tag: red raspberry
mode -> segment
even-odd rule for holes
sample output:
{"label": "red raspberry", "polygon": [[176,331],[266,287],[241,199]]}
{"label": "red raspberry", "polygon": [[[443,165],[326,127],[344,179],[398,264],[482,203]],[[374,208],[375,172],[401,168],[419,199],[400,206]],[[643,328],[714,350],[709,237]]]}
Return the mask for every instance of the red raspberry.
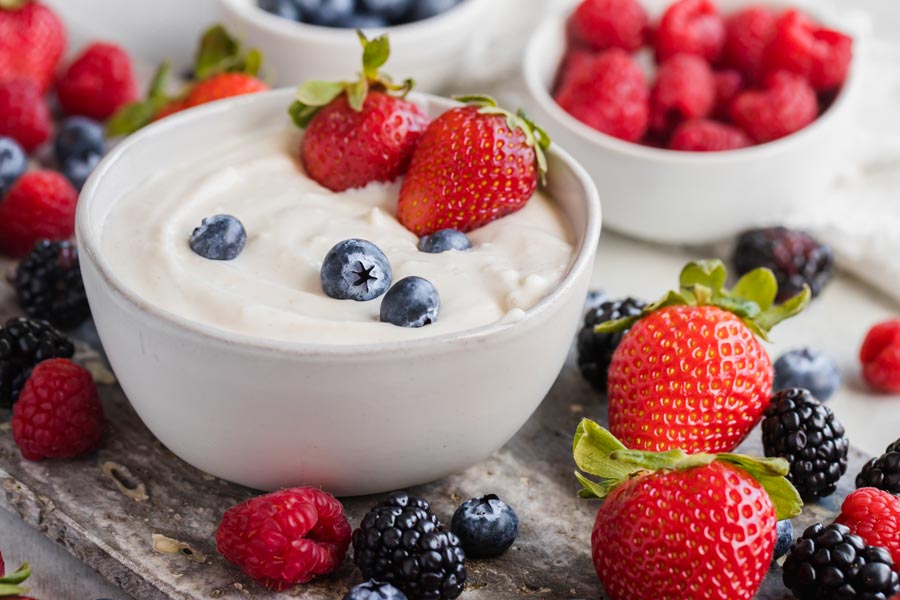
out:
{"label": "red raspberry", "polygon": [[595,129],[614,137],[633,142],[637,141],[643,136],[647,129],[649,111],[648,88],[643,72],[628,53],[620,49],[610,49],[591,58],[571,62],[568,69],[561,76],[561,83],[555,97],[558,104],[576,118]]}
{"label": "red raspberry", "polygon": [[103,411],[91,373],[67,359],[51,359],[40,363],[33,370],[13,408],[12,427],[13,437],[24,458],[31,460],[40,460],[44,458],[72,458],[96,449],[100,442],[103,430]]}
{"label": "red raspberry", "polygon": [[594,50],[604,50],[610,48],[620,48],[627,51],[635,51],[643,45],[648,23],[648,16],[642,5],[636,0],[584,0],[575,10],[570,21],[570,32],[576,41]]}
{"label": "red raspberry", "polygon": [[56,87],[60,105],[65,112],[72,115],[81,115],[104,121],[121,107],[137,98],[137,90],[130,58],[126,51],[118,46],[108,43],[93,43],[86,48],[61,76]]}
{"label": "red raspberry", "polygon": [[732,103],[731,116],[734,123],[745,131],[758,142],[763,143],[786,136],[799,130],[813,122],[818,115],[818,105],[815,92],[803,78],[782,70],[767,77],[765,90],[761,91],[756,90],[741,92]]}
{"label": "red raspberry", "polygon": [[32,81],[42,93],[46,92],[52,82],[57,65],[65,50],[67,34],[64,24],[57,14],[49,7],[40,2],[0,2],[0,81],[5,82],[22,78]]}
{"label": "red raspberry", "polygon": [[657,132],[667,133],[684,120],[708,117],[714,108],[716,99],[716,83],[712,70],[706,61],[697,56],[688,54],[678,54],[664,61],[659,67],[656,81],[651,92],[650,103],[650,127]]}
{"label": "red raspberry", "polygon": [[724,50],[724,62],[729,66],[739,71],[750,81],[758,81],[765,52],[775,33],[778,16],[774,10],[766,6],[755,5],[746,8],[730,16],[726,22],[726,38]]}
{"label": "red raspberry", "polygon": [[846,498],[842,506],[841,513],[836,522],[849,527],[852,533],[861,537],[867,545],[885,547],[891,554],[895,565],[900,565],[900,505],[900,497],[875,488],[863,488],[855,491]]}
{"label": "red raspberry", "polygon": [[695,119],[684,122],[675,129],[669,147],[674,150],[702,152],[731,150],[750,146],[754,143],[742,130],[732,126],[706,119]]}
{"label": "red raspberry", "polygon": [[52,122],[49,109],[40,91],[32,81],[24,79],[18,79],[0,84],[0,136],[10,137],[17,141],[26,152],[31,152],[46,141],[50,137]]}
{"label": "red raspberry", "polygon": [[788,10],[777,22],[774,36],[765,53],[763,67],[768,72],[783,70],[791,71],[805,77],[815,90],[822,91],[837,88],[845,81],[852,57],[852,39],[843,33],[820,27],[803,13],[797,10]]}
{"label": "red raspberry", "polygon": [[744,78],[737,70],[727,69],[726,70],[718,71],[714,74],[716,93],[716,99],[713,114],[719,120],[726,121],[730,119],[730,108],[734,99],[744,88]]}
{"label": "red raspberry", "polygon": [[725,23],[712,0],[679,0],[666,10],[654,34],[657,61],[662,61],[676,54],[683,53],[698,55],[710,62],[716,62],[722,51],[725,39]]}
{"label": "red raspberry", "polygon": [[332,495],[312,487],[299,487],[279,491],[245,501],[227,510],[216,533],[217,549],[226,559],[239,567],[249,576],[273,590],[280,591],[296,584],[306,583],[316,576],[332,572],[342,564],[351,540],[352,529],[344,513],[343,506]]}
{"label": "red raspberry", "polygon": [[56,241],[70,238],[74,232],[75,212],[78,194],[67,179],[58,173],[46,170],[40,170],[25,173],[13,184],[0,204],[0,253],[15,257],[24,256],[38,240],[45,238]]}
{"label": "red raspberry", "polygon": [[863,377],[870,386],[880,391],[895,393],[900,393],[900,318],[875,325],[867,334],[860,351]]}

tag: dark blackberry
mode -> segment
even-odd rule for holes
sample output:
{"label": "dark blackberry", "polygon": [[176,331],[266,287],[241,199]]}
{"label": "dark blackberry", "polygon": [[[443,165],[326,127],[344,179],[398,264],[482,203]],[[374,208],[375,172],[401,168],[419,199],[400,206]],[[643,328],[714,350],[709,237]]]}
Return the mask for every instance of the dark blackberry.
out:
{"label": "dark blackberry", "polygon": [[32,370],[38,363],[51,358],[71,358],[74,353],[74,346],[71,341],[46,321],[37,321],[29,318],[22,317],[9,320],[0,330],[0,408],[9,408],[18,398],[20,392]]}
{"label": "dark blackberry", "polygon": [[825,526],[817,524],[806,529],[801,538],[794,543],[783,566],[783,582],[799,600],[845,600],[849,599],[886,600],[900,591],[900,579],[894,569],[890,554],[885,548],[866,546],[862,538],[851,534],[848,528],[839,524]]}
{"label": "dark blackberry", "polygon": [[646,305],[643,301],[628,297],[626,299],[602,302],[598,307],[590,309],[585,316],[583,326],[577,337],[577,364],[584,378],[599,391],[606,392],[608,370],[613,355],[626,332],[608,333],[596,333],[594,328],[602,323],[626,317],[640,315]]}
{"label": "dark blackberry", "polygon": [[831,279],[834,271],[834,258],[831,249],[805,233],[781,227],[771,227],[746,231],[738,237],[733,259],[738,275],[742,275],[756,268],[763,267],[771,269],[775,275],[778,285],[777,301],[781,302],[799,293],[805,284],[809,285],[813,297],[817,296]]}
{"label": "dark blackberry", "polygon": [[856,478],[856,488],[871,487],[880,489],[892,494],[900,496],[900,439],[888,446],[883,456],[872,459],[866,463]]}
{"label": "dark blackberry", "polygon": [[360,528],[353,532],[354,562],[361,570],[364,578],[390,583],[405,593],[410,600],[436,600],[455,599],[462,593],[467,576],[464,563],[465,554],[456,535],[443,530],[440,520],[431,510],[428,501],[400,492],[394,492],[381,504],[371,509],[363,519]]}
{"label": "dark blackberry", "polygon": [[801,388],[787,388],[776,393],[766,411],[762,425],[764,450],[767,457],[782,457],[789,461],[791,468],[788,478],[804,498],[811,499],[828,496],[836,491],[836,484],[847,469],[849,443],[843,427],[835,418],[831,410],[815,399],[809,391]]}
{"label": "dark blackberry", "polygon": [[43,240],[36,243],[33,249],[18,265],[14,279],[14,284],[19,304],[27,315],[35,319],[45,320],[62,329],[71,329],[81,324],[91,315],[80,271],[77,249],[71,242]]}

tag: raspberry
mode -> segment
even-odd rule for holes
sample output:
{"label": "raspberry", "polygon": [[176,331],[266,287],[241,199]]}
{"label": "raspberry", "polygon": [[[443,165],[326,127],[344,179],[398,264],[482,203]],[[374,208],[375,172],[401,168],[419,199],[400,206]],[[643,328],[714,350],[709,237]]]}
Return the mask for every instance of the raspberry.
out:
{"label": "raspberry", "polygon": [[648,87],[641,69],[627,53],[620,49],[610,49],[589,59],[585,58],[570,62],[569,68],[562,74],[561,83],[555,97],[558,104],[573,116],[593,128],[617,138],[633,142],[639,140],[646,133],[649,115]]}
{"label": "raspberry", "polygon": [[766,50],[763,62],[764,69],[768,72],[787,70],[802,76],[818,91],[832,90],[840,86],[846,78],[852,57],[852,38],[839,32],[821,27],[800,11],[790,10],[780,17],[776,25],[774,37]]}
{"label": "raspberry", "polygon": [[15,257],[25,255],[40,239],[61,240],[73,236],[77,193],[65,177],[53,171],[39,170],[26,173],[17,180],[0,204],[0,252]]}
{"label": "raspberry", "polygon": [[749,81],[758,81],[766,49],[774,35],[778,18],[774,10],[766,6],[755,5],[746,8],[730,16],[726,22],[726,39],[724,49],[724,62],[744,75]]}
{"label": "raspberry", "polygon": [[722,51],[726,35],[725,23],[712,0],[680,0],[670,6],[664,14],[655,33],[655,47],[657,59],[661,61],[680,53],[684,53],[697,55],[712,63],[717,61]]}
{"label": "raspberry", "polygon": [[273,590],[280,591],[296,584],[306,583],[315,577],[332,572],[340,566],[350,545],[351,528],[340,502],[328,493],[309,487],[297,487],[250,499],[231,508],[224,514],[216,534],[218,551],[229,561],[236,565],[249,576]]}
{"label": "raspberry", "polygon": [[104,121],[121,107],[137,98],[137,90],[129,55],[121,47],[107,43],[93,43],[71,64],[58,81],[56,87],[60,104],[64,111],[71,115],[81,115]]}
{"label": "raspberry", "polygon": [[728,121],[730,118],[729,114],[731,105],[734,99],[744,88],[744,78],[737,70],[727,69],[726,70],[718,71],[714,74],[716,94],[715,106],[713,112],[713,116],[722,121]]}
{"label": "raspberry", "polygon": [[686,54],[678,54],[666,60],[660,64],[656,80],[650,96],[650,126],[655,132],[667,133],[684,120],[708,117],[714,108],[716,97],[716,87],[714,75],[708,63],[697,56]]}
{"label": "raspberry", "polygon": [[752,140],[741,130],[735,127],[706,119],[695,119],[684,122],[675,129],[669,147],[674,150],[702,152],[731,150],[752,146]]}
{"label": "raspberry", "polygon": [[867,334],[860,351],[860,360],[862,364],[862,374],[867,383],[876,390],[893,393],[900,393],[900,318],[875,325]]}
{"label": "raspberry", "polygon": [[767,77],[765,89],[761,91],[753,90],[740,93],[732,103],[731,112],[732,120],[758,142],[763,143],[784,137],[801,129],[813,122],[818,115],[818,105],[815,92],[803,78],[785,71],[780,71]]}
{"label": "raspberry", "polygon": [[49,359],[37,365],[33,371],[13,408],[12,427],[13,437],[24,458],[31,460],[40,460],[44,458],[72,458],[94,450],[99,445],[103,430],[103,411],[91,373],[67,359]]}
{"label": "raspberry", "polygon": [[635,51],[643,45],[648,23],[648,16],[642,5],[636,0],[585,0],[577,7],[570,20],[570,31],[576,41],[595,50],[604,50],[610,48],[620,48],[627,51]]}
{"label": "raspberry", "polygon": [[46,141],[50,137],[52,122],[49,109],[40,91],[33,82],[23,79],[0,83],[0,136],[10,137],[18,142],[26,152],[31,152]]}
{"label": "raspberry", "polygon": [[862,488],[851,493],[843,502],[841,513],[836,522],[848,526],[852,533],[859,536],[869,545],[884,547],[890,552],[895,565],[900,565],[900,497],[875,488]]}

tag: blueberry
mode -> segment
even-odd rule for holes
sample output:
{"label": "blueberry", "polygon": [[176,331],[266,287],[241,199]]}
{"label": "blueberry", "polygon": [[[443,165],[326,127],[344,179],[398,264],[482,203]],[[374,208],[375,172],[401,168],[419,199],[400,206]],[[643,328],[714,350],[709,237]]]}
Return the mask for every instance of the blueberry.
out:
{"label": "blueberry", "polygon": [[418,245],[418,249],[423,252],[430,253],[440,253],[451,250],[466,250],[471,248],[472,244],[466,235],[460,231],[453,229],[443,229],[437,231],[430,235],[420,238]]}
{"label": "blueberry", "polygon": [[27,167],[27,157],[19,144],[11,138],[0,136],[0,195],[10,188],[15,181],[24,173]]}
{"label": "blueberry", "polygon": [[101,159],[101,156],[97,154],[89,154],[85,160],[77,157],[70,157],[63,160],[60,170],[76,190],[81,191],[85,182]]}
{"label": "blueberry", "polygon": [[238,219],[230,215],[220,214],[203,219],[200,226],[193,231],[190,238],[190,247],[197,254],[211,260],[233,260],[242,252],[247,240],[247,235],[243,225]]}
{"label": "blueberry", "polygon": [[359,301],[367,301],[379,297],[387,291],[392,281],[392,270],[388,259],[380,249],[369,241],[360,239],[348,239],[338,243],[326,255],[321,270],[321,279],[323,291],[330,297],[338,299],[347,299]]}
{"label": "blueberry", "polygon": [[294,21],[299,21],[301,16],[300,10],[294,0],[259,0],[258,5],[261,9],[274,15]]}
{"label": "blueberry", "polygon": [[86,162],[91,155],[103,156],[104,152],[105,141],[103,127],[99,122],[85,117],[76,116],[67,118],[60,124],[54,142],[54,152],[58,163],[63,164],[68,158],[76,158]]}
{"label": "blueberry", "polygon": [[362,29],[373,29],[386,27],[391,23],[383,16],[365,13],[355,13],[339,19],[332,23],[332,26],[336,27]]}
{"label": "blueberry", "polygon": [[459,4],[461,0],[417,0],[414,4],[412,11],[409,14],[408,21],[417,21],[433,17],[449,10]]}
{"label": "blueberry", "polygon": [[773,560],[776,560],[787,554],[793,542],[793,526],[790,520],[777,521],[777,537],[774,551]]}
{"label": "blueberry", "polygon": [[367,11],[372,14],[378,15],[388,20],[394,21],[404,16],[416,2],[416,0],[359,0],[362,7]]}
{"label": "blueberry", "polygon": [[508,550],[518,536],[519,528],[519,520],[514,510],[492,493],[480,498],[474,498],[466,501],[454,513],[451,523],[451,530],[460,540],[468,558],[489,558],[501,555]]}
{"label": "blueberry", "polygon": [[355,0],[295,0],[304,21],[318,25],[329,26],[336,26],[337,22],[350,16],[355,13]]}
{"label": "blueberry", "polygon": [[437,321],[440,305],[440,298],[438,292],[432,283],[425,279],[415,276],[411,276],[398,281],[387,293],[382,301],[380,312],[381,321],[391,323],[398,326],[415,328],[425,326]]}
{"label": "blueberry", "polygon": [[801,388],[809,390],[818,400],[823,402],[832,396],[840,384],[841,378],[836,364],[833,359],[823,353],[807,348],[802,348],[789,351],[780,357],[774,364],[774,382],[773,389],[777,391],[788,388]]}
{"label": "blueberry", "polygon": [[407,596],[401,591],[389,583],[384,583],[373,580],[368,581],[355,586],[349,590],[342,600],[407,600]]}

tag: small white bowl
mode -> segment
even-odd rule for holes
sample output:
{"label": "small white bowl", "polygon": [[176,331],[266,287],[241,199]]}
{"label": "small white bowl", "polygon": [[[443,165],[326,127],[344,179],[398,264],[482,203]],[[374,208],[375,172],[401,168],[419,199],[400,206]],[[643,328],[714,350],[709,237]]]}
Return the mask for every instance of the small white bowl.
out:
{"label": "small white bowl", "polygon": [[[257,47],[264,52],[266,69],[281,86],[296,85],[310,79],[340,80],[353,78],[361,69],[361,47],[355,30],[317,26],[291,21],[266,12],[257,7],[256,0],[220,0],[224,23],[249,47]],[[492,0],[465,0],[445,13],[418,22],[367,31],[369,37],[384,32],[390,33],[391,57],[384,70],[398,81],[413,77],[418,91],[429,92],[440,91],[446,87],[464,64],[470,48],[477,46],[474,42],[485,22]]]}
{"label": "small white bowl", "polygon": [[[87,183],[79,201],[76,226],[83,278],[99,335],[122,388],[146,425],[167,447],[190,464],[219,477],[255,488],[272,489],[302,484],[316,485],[341,496],[381,492],[439,479],[487,458],[514,435],[543,399],[561,369],[581,317],[600,230],[600,207],[595,187],[582,167],[556,146],[551,148],[547,191],[558,203],[571,225],[576,252],[565,278],[519,321],[408,342],[355,346],[278,342],[232,333],[191,321],[155,307],[133,293],[110,266],[101,242],[106,217],[117,201],[151,174],[163,172],[225,140],[249,135],[280,120],[290,127],[285,108],[293,96],[292,88],[221,101],[165,119],[128,138],[103,160]],[[413,93],[409,97],[434,116],[454,105],[450,100]]]}
{"label": "small white bowl", "polygon": [[[812,124],[785,138],[745,149],[713,153],[682,152],[648,147],[614,138],[583,124],[555,103],[550,91],[565,50],[565,23],[569,13],[550,18],[532,35],[524,58],[523,71],[529,95],[527,105],[532,117],[583,164],[604,194],[604,221],[608,227],[631,236],[655,242],[699,245],[724,239],[752,226],[777,222],[785,215],[807,209],[813,212],[820,198],[829,189],[848,157],[847,147],[859,97],[861,43],[858,35],[854,40],[854,59],[848,79],[831,107]],[[718,3],[725,14],[752,2],[733,0]],[[819,21],[839,29],[841,26],[804,6]],[[649,5],[658,14],[667,3],[656,1]],[[774,6],[787,7],[784,3],[772,2]]]}

